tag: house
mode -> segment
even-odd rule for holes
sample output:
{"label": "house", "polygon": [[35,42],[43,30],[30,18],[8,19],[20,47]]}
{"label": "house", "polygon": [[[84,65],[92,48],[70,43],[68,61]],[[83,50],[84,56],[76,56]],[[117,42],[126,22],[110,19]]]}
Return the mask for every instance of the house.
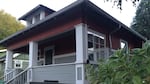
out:
{"label": "house", "polygon": [[[28,55],[24,54],[19,54],[17,53],[13,55],[13,68],[16,69],[23,69],[27,68],[28,62]],[[7,50],[3,49],[1,50],[0,51],[0,71],[1,69],[3,73],[3,70],[5,67],[6,51]]]}
{"label": "house", "polygon": [[9,75],[10,78],[14,76],[12,75],[15,74],[19,73],[28,67],[28,58],[29,56],[25,54],[19,54],[17,53],[13,55],[13,65],[12,63],[13,70],[12,68],[11,72],[8,73],[10,74],[5,74],[5,76],[4,75],[5,64],[6,54],[6,49],[1,49],[0,52],[0,81],[1,81],[0,84],[1,84],[1,83],[4,79],[4,77],[8,76]]}
{"label": "house", "polygon": [[145,38],[133,30],[129,28],[122,23],[111,16],[88,0],[77,0],[77,1],[66,7],[58,11],[55,11],[44,6],[40,5],[36,7],[20,18],[20,20],[24,20],[27,21],[28,25],[25,29],[1,41],[0,40],[0,44],[7,49],[5,73],[9,73],[12,68],[12,55],[15,53],[24,53],[29,54],[29,64],[27,69],[20,73],[15,76],[6,82],[6,84],[52,84],[52,82],[56,84],[61,84],[59,83],[68,84],[88,84],[86,77],[86,70],[85,66],[87,63],[96,64],[98,59],[106,59],[116,50],[122,48],[130,49],[134,48],[138,48],[142,47],[142,43],[145,42]]}

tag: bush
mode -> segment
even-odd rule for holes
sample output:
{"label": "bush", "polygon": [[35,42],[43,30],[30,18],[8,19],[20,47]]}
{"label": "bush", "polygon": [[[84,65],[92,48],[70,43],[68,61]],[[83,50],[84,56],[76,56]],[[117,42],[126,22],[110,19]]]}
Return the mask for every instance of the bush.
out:
{"label": "bush", "polygon": [[146,42],[141,49],[138,48],[128,51],[128,53],[125,53],[124,50],[119,50],[114,54],[107,60],[101,60],[97,66],[96,67],[92,65],[88,65],[87,68],[87,74],[88,80],[89,80],[91,84],[150,84],[150,42]]}

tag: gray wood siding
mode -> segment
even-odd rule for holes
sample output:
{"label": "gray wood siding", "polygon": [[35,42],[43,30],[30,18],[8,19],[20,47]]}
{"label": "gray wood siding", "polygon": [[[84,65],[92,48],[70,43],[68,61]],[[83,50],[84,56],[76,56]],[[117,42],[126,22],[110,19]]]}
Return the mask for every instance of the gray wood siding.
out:
{"label": "gray wood siding", "polygon": [[75,64],[62,64],[58,65],[58,64],[56,65],[51,65],[40,67],[33,68],[33,74],[31,75],[33,75],[32,79],[33,77],[33,83],[34,81],[39,82],[43,82],[45,80],[57,80],[61,83],[70,84],[75,84]]}
{"label": "gray wood siding", "polygon": [[65,57],[55,58],[54,62],[55,60],[55,64],[68,63],[72,63],[76,61],[76,57],[75,59],[76,56],[69,56]]}

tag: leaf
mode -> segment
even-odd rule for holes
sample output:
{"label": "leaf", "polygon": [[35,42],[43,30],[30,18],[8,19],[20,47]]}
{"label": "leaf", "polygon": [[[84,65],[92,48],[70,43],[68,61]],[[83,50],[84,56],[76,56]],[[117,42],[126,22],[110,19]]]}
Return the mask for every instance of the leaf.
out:
{"label": "leaf", "polygon": [[133,79],[132,80],[133,84],[142,84],[142,81],[140,77],[138,76],[133,76]]}

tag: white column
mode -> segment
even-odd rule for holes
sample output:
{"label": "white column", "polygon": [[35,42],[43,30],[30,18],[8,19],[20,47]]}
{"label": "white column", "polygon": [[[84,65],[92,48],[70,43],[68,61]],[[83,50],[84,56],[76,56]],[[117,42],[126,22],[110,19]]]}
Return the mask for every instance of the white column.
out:
{"label": "white column", "polygon": [[6,73],[13,69],[13,52],[9,50],[7,50],[6,53],[6,58],[5,63],[6,61],[5,68],[5,73]]}
{"label": "white column", "polygon": [[80,23],[82,24],[79,24],[75,26],[76,38],[76,64],[77,62],[76,67],[76,84],[86,84],[85,75],[85,67],[84,63],[86,63],[87,59],[87,53],[88,55],[87,50],[87,46],[88,48],[87,43],[87,25]]}
{"label": "white column", "polygon": [[36,66],[37,65],[38,51],[38,43],[34,42],[30,42],[29,45],[29,67]]}

